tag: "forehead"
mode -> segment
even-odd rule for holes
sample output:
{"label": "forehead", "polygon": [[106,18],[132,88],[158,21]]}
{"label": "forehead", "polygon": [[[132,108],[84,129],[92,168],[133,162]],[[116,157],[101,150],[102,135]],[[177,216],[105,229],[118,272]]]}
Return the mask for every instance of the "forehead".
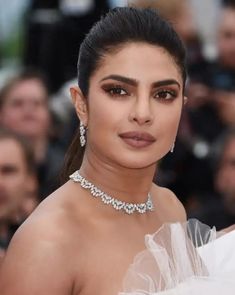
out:
{"label": "forehead", "polygon": [[15,140],[10,138],[6,138],[4,139],[0,139],[0,166],[7,164],[16,165],[14,166],[24,165],[24,156],[23,151],[21,145]]}
{"label": "forehead", "polygon": [[36,98],[45,98],[47,94],[46,90],[43,84],[39,79],[33,78],[32,79],[28,79],[16,82],[9,91],[6,97],[6,99],[14,97],[21,98],[25,98],[29,97]]}
{"label": "forehead", "polygon": [[235,31],[235,9],[228,8],[224,8],[226,9],[223,9],[221,16],[220,24],[219,25],[220,31],[229,30],[227,29]]}
{"label": "forehead", "polygon": [[100,65],[94,74],[94,79],[105,75],[114,74],[118,74],[128,76],[136,79],[140,81],[155,80],[167,79],[172,78],[176,79],[182,84],[182,76],[178,66],[173,58],[164,48],[153,45],[142,43],[127,43],[115,52],[110,53],[104,56]]}

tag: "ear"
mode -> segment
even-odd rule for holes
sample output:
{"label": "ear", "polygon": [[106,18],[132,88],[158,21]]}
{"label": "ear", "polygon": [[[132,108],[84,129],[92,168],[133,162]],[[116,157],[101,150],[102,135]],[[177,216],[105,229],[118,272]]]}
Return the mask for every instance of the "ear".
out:
{"label": "ear", "polygon": [[184,96],[183,100],[183,104],[184,106],[187,102],[188,101],[188,97]]}
{"label": "ear", "polygon": [[72,100],[73,103],[78,117],[79,117],[79,119],[86,127],[88,124],[88,112],[87,103],[85,98],[82,93],[81,89],[77,86],[74,86],[70,88],[70,92]]}

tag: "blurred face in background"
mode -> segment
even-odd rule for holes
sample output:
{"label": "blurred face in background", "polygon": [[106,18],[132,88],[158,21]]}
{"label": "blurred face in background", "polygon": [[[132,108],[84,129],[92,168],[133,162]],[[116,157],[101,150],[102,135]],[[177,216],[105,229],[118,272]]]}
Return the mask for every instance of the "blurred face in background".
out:
{"label": "blurred face in background", "polygon": [[191,4],[188,0],[159,0],[155,1],[151,0],[135,0],[129,1],[131,5],[137,7],[146,8],[151,7],[158,10],[158,11],[164,18],[168,19],[182,39],[186,44],[189,43],[197,38],[197,31],[193,16]]}
{"label": "blurred face in background", "polygon": [[1,123],[6,127],[10,129],[31,139],[44,137],[47,135],[50,123],[50,117],[48,108],[47,97],[47,93],[45,88],[43,84],[39,80],[35,78],[35,79],[24,80],[16,83],[7,94],[4,100],[1,111],[0,116]]}
{"label": "blurred face in background", "polygon": [[180,1],[178,5],[179,8],[175,17],[172,17],[172,23],[175,29],[182,39],[186,44],[196,39],[197,35],[196,27],[195,24],[190,4],[186,1]]}
{"label": "blurred face in background", "polygon": [[218,114],[222,123],[229,127],[234,127],[235,125],[235,91],[227,91],[217,90],[215,93],[217,109]]}
{"label": "blurred face in background", "polygon": [[30,188],[31,183],[30,180],[22,148],[16,140],[9,138],[4,139],[0,139],[0,221],[5,220],[13,216],[18,209],[20,205],[27,193]]}
{"label": "blurred face in background", "polygon": [[223,9],[219,26],[218,37],[218,46],[219,58],[222,64],[228,67],[235,69],[235,9],[229,8],[225,8],[227,9]]}
{"label": "blurred face in background", "polygon": [[235,214],[235,136],[231,139],[230,139],[226,146],[222,157],[220,166],[217,174],[216,181],[216,186],[218,190],[221,194],[229,211],[234,214]]}

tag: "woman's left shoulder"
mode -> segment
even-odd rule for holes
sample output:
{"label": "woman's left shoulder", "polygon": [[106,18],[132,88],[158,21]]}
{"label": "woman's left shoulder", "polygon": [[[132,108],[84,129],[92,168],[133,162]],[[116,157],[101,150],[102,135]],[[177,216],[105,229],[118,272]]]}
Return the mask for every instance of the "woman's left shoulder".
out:
{"label": "woman's left shoulder", "polygon": [[161,207],[162,211],[165,211],[169,216],[178,221],[186,221],[187,218],[185,209],[183,205],[174,192],[167,188],[156,185],[155,184],[153,189],[154,193],[154,198],[156,199],[157,205]]}

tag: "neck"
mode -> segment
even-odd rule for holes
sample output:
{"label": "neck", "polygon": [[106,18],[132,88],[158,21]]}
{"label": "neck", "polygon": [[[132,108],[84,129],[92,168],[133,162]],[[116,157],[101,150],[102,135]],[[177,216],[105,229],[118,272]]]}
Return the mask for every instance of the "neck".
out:
{"label": "neck", "polygon": [[106,193],[122,201],[133,203],[137,203],[146,202],[148,194],[151,190],[153,177],[155,172],[156,166],[155,164],[144,168],[132,169],[111,164],[99,160],[92,157],[92,159],[85,153],[83,162],[80,171],[83,177],[84,177]]}

